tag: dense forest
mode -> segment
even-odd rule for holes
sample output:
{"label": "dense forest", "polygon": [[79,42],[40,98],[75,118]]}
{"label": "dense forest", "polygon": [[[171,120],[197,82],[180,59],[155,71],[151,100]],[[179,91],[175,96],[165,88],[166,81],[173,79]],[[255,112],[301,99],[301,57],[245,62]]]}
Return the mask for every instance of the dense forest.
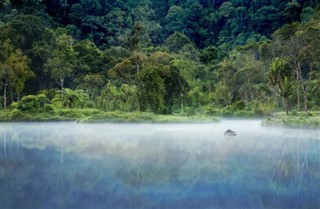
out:
{"label": "dense forest", "polygon": [[117,110],[127,112],[139,111],[166,114],[174,114],[185,113],[189,115],[200,113],[216,115],[229,115],[241,111],[251,112],[256,115],[266,115],[278,110],[284,110],[288,113],[301,111],[320,110],[320,8],[318,0],[270,0],[127,0],[0,0],[0,89],[2,93],[0,97],[0,109],[13,109],[21,111],[61,108],[95,108],[105,111]]}

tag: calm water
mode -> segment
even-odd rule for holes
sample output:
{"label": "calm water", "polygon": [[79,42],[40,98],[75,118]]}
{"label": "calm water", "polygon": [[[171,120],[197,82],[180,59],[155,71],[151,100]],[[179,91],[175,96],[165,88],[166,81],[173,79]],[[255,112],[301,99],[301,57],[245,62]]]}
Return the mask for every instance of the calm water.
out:
{"label": "calm water", "polygon": [[[315,209],[320,208],[320,131],[260,127],[260,121],[247,120],[226,120],[216,124],[89,124],[63,123],[0,123],[0,209],[18,208],[29,209],[88,208],[92,209],[101,208],[164,208],[208,208],[253,209],[266,208]],[[228,128],[237,132],[237,137],[227,139],[223,134]]]}

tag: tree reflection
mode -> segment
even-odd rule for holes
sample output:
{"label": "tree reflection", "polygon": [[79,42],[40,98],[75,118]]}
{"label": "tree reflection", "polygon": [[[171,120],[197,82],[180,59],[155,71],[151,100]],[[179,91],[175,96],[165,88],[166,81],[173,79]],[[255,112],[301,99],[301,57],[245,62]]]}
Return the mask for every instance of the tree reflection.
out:
{"label": "tree reflection", "polygon": [[[24,207],[35,208],[47,208],[46,203],[55,208],[77,208],[86,206],[92,208],[103,208],[107,203],[109,208],[127,208],[133,205],[138,208],[147,208],[165,202],[165,207],[180,206],[184,208],[193,206],[219,208],[256,208],[264,204],[271,208],[290,208],[289,203],[312,206],[319,202],[320,162],[320,140],[316,137],[300,137],[310,132],[304,130],[302,134],[296,132],[292,134],[284,132],[274,136],[254,132],[248,133],[239,131],[237,138],[232,140],[224,140],[223,132],[195,132],[189,128],[177,131],[171,128],[167,130],[163,125],[146,126],[114,125],[87,125],[68,123],[36,124],[0,124],[1,147],[0,182],[1,191],[7,191],[0,198],[6,208],[20,208]],[[19,197],[24,205],[13,201]],[[32,202],[37,197],[39,205]]]}

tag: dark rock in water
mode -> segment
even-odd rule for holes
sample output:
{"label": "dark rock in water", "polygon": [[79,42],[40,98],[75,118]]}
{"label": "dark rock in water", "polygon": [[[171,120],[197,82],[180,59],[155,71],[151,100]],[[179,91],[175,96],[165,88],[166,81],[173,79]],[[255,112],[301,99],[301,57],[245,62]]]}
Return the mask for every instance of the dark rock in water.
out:
{"label": "dark rock in water", "polygon": [[237,135],[236,132],[230,129],[229,129],[225,131],[224,135],[227,136],[236,136]]}

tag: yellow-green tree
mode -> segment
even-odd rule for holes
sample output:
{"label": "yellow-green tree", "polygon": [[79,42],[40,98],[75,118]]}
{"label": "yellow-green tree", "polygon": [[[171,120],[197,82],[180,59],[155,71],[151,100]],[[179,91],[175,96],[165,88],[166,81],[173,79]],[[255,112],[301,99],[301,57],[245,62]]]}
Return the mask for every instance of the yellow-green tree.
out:
{"label": "yellow-green tree", "polygon": [[80,87],[86,89],[89,94],[89,96],[94,100],[97,95],[99,91],[97,90],[102,87],[105,82],[103,76],[98,74],[88,74],[83,77],[83,81]]}
{"label": "yellow-green tree", "polygon": [[17,92],[17,100],[19,100],[21,91],[24,89],[25,81],[34,76],[34,73],[30,69],[28,65],[28,58],[24,55],[20,49],[14,49],[14,47],[9,40],[4,40],[6,41],[0,42],[0,76],[1,82],[0,86],[2,86],[3,90],[3,97],[4,99],[3,104],[5,109],[7,106],[7,96],[8,88],[10,91],[11,101],[13,101],[13,89]]}

